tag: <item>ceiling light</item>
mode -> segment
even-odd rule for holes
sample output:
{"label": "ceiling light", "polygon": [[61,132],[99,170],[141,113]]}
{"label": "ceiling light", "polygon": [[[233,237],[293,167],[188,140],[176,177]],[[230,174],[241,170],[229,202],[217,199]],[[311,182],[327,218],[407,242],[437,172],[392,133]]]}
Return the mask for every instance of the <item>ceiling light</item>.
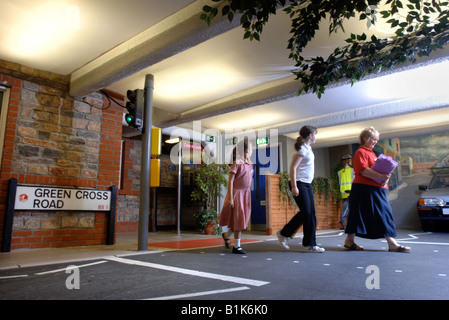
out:
{"label": "ceiling light", "polygon": [[335,140],[343,138],[352,137],[357,137],[364,128],[365,127],[360,127],[360,126],[356,124],[354,125],[344,125],[326,128],[318,128],[318,132],[316,135],[317,141],[322,140]]}
{"label": "ceiling light", "polygon": [[17,22],[11,29],[12,31],[7,42],[10,49],[14,54],[22,56],[37,56],[50,51],[62,45],[69,35],[68,32],[79,29],[80,27],[80,12],[77,6],[73,5],[64,5],[63,3],[55,1],[48,1],[43,4],[30,9],[29,11],[24,12],[17,18]]}
{"label": "ceiling light", "polygon": [[262,113],[264,112],[258,114],[250,113],[247,111],[240,111],[234,114],[230,114],[234,119],[228,122],[222,122],[213,126],[220,130],[245,130],[264,127],[262,126],[268,125],[281,118],[281,115],[276,113]]}
{"label": "ceiling light", "polygon": [[155,94],[165,99],[176,100],[176,99],[180,100],[197,96],[215,96],[221,92],[223,88],[233,83],[237,78],[235,74],[229,70],[229,67],[222,67],[215,65],[205,65],[195,68],[189,68],[185,71],[173,70],[173,72],[165,72],[158,75],[158,82]]}
{"label": "ceiling light", "polygon": [[180,139],[178,138],[174,138],[166,140],[165,139],[165,143],[172,144],[179,143],[180,141]]}

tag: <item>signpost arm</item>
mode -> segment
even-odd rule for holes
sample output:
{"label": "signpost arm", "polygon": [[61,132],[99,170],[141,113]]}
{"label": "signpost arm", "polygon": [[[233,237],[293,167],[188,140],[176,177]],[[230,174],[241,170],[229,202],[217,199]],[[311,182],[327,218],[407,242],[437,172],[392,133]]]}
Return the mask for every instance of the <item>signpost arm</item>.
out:
{"label": "signpost arm", "polygon": [[13,222],[15,203],[16,193],[18,181],[13,178],[8,181],[8,190],[6,210],[5,214],[4,227],[2,238],[2,245],[1,252],[10,252],[11,248],[11,240],[12,236]]}
{"label": "signpost arm", "polygon": [[148,234],[150,199],[150,169],[151,147],[152,118],[153,104],[154,76],[150,74],[145,77],[145,97],[143,127],[143,129],[141,163],[140,194],[139,222],[138,229],[138,250],[141,251],[147,250]]}

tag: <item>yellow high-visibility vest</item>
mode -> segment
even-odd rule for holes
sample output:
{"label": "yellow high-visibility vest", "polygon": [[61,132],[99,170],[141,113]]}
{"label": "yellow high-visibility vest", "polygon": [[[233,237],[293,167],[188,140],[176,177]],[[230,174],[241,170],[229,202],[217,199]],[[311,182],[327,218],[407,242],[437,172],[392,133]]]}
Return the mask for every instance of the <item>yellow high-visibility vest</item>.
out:
{"label": "yellow high-visibility vest", "polygon": [[338,171],[338,175],[340,184],[340,190],[342,199],[348,198],[350,194],[345,191],[350,190],[351,190],[352,184],[352,182],[355,176],[354,173],[353,169],[349,167],[350,168],[345,168]]}

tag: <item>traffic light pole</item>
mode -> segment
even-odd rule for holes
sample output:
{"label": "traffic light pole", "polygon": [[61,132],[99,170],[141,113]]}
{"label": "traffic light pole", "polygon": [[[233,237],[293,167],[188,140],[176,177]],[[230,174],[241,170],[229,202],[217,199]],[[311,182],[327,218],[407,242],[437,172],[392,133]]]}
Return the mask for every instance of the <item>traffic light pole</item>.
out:
{"label": "traffic light pole", "polygon": [[150,176],[151,142],[152,124],[153,102],[154,76],[150,74],[145,77],[145,86],[144,90],[145,94],[144,103],[142,139],[141,169],[140,186],[140,203],[139,214],[138,237],[138,250],[140,251],[147,250],[149,217],[150,199]]}

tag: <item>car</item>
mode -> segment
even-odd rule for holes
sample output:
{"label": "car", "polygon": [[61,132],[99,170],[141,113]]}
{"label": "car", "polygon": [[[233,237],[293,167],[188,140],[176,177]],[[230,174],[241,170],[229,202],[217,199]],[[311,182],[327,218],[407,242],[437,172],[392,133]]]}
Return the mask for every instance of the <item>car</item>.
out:
{"label": "car", "polygon": [[434,173],[429,185],[419,185],[419,190],[423,191],[421,194],[417,205],[418,213],[424,231],[433,231],[438,227],[449,223],[449,168],[442,168]]}

